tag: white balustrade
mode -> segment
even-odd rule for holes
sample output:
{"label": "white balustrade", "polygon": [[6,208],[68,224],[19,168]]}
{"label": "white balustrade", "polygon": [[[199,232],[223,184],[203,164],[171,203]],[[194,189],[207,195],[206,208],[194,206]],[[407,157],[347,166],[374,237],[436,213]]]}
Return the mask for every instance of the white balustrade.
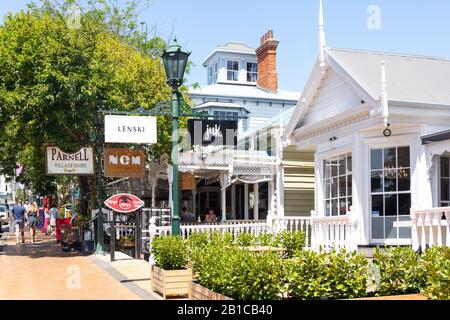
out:
{"label": "white balustrade", "polygon": [[313,210],[311,221],[312,236],[311,237],[311,248],[316,251],[322,250],[327,252],[333,249],[344,249],[353,251],[357,249],[356,229],[357,221],[355,213],[351,211],[346,216],[318,217]]}
{"label": "white balustrade", "polygon": [[442,207],[444,208],[423,209],[419,210],[411,209],[410,216],[411,216],[412,246],[415,251],[421,250],[423,251],[430,247],[437,245],[438,246],[444,246],[450,247],[450,207]]}

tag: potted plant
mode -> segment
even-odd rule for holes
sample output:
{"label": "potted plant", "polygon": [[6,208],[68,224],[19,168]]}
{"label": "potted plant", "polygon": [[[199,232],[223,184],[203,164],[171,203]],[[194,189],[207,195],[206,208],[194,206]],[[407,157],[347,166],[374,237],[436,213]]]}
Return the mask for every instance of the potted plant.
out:
{"label": "potted plant", "polygon": [[185,296],[189,294],[189,284],[192,280],[192,270],[187,268],[188,258],[187,247],[183,239],[178,236],[169,236],[165,237],[159,237],[153,240],[151,246],[151,253],[154,257],[155,263],[152,267],[152,290],[162,295],[164,299],[170,296]]}

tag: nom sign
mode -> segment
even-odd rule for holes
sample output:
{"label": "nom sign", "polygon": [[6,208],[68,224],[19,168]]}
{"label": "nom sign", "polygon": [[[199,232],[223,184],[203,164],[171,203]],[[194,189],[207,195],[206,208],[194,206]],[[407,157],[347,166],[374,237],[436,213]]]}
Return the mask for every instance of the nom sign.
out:
{"label": "nom sign", "polygon": [[105,148],[104,155],[104,175],[107,177],[115,177],[144,178],[146,173],[145,167],[147,158],[144,150],[127,149],[119,148]]}
{"label": "nom sign", "polygon": [[46,175],[51,176],[62,176],[60,175],[79,176],[94,175],[94,152],[92,147],[87,147],[81,148],[77,153],[67,153],[56,147],[52,146],[48,146],[46,150]]}
{"label": "nom sign", "polygon": [[223,120],[200,120],[190,119],[188,122],[188,128],[191,139],[191,145],[196,146],[237,146],[237,135],[238,123],[237,121]]}
{"label": "nom sign", "polygon": [[142,116],[123,116],[107,115],[105,118],[105,143],[119,143],[142,144],[157,144],[157,121],[156,117]]}
{"label": "nom sign", "polygon": [[129,194],[118,194],[111,197],[104,202],[105,205],[112,210],[119,213],[131,213],[138,210],[144,206],[144,202],[136,196]]}

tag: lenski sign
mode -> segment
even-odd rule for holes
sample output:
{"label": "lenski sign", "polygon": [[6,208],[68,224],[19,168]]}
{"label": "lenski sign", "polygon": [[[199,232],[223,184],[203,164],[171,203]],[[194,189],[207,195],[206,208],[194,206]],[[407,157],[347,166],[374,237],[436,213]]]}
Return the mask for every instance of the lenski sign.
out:
{"label": "lenski sign", "polygon": [[192,120],[188,120],[188,128],[191,138],[191,145],[210,146],[237,146],[237,133],[238,125],[237,121],[221,120]]}
{"label": "lenski sign", "polygon": [[107,115],[105,118],[105,143],[119,143],[142,144],[157,144],[157,121],[156,117],[140,116],[119,116]]}
{"label": "lenski sign", "polygon": [[67,153],[58,148],[59,147],[48,146],[46,152],[46,174],[50,176],[72,175],[73,176],[94,175],[94,156],[93,148],[89,147],[85,147],[75,153]]}
{"label": "lenski sign", "polygon": [[104,174],[107,177],[120,177],[141,178],[145,177],[146,156],[146,152],[143,150],[128,149],[116,148],[105,148],[104,157],[105,161]]}

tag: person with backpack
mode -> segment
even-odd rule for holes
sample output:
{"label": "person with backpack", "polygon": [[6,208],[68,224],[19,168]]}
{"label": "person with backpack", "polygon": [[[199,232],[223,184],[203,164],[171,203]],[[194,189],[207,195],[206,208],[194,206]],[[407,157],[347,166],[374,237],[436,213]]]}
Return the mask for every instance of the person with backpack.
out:
{"label": "person with backpack", "polygon": [[12,210],[14,222],[16,238],[16,244],[19,244],[19,232],[21,236],[21,243],[25,243],[24,231],[26,214],[26,210],[24,206],[22,201],[19,201],[17,205],[14,206]]}

